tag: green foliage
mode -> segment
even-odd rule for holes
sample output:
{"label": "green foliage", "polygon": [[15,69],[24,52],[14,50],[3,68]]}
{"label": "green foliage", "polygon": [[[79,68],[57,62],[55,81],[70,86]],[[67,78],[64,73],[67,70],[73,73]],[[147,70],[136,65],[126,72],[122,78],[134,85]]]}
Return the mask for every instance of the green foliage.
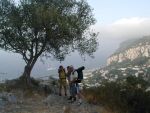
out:
{"label": "green foliage", "polygon": [[115,68],[125,68],[129,66],[137,66],[135,65],[140,66],[142,66],[148,63],[149,59],[149,57],[139,57],[131,61],[130,59],[129,61],[129,59],[119,63],[117,62],[112,62],[110,66],[108,67],[111,68],[115,66]]}
{"label": "green foliage", "polygon": [[7,87],[4,83],[0,83],[0,92],[2,92],[7,91]]}
{"label": "green foliage", "polygon": [[97,37],[97,33],[90,31],[89,27],[95,23],[95,20],[92,13],[92,10],[88,4],[85,0],[22,0],[17,4],[12,0],[0,0],[0,48],[5,50],[15,52],[13,53],[18,53],[22,55],[24,60],[27,64],[25,68],[24,76],[29,76],[34,65],[39,57],[40,56],[53,57],[56,59],[61,61],[64,60],[65,56],[72,52],[76,50],[82,55],[86,54],[92,57],[94,52],[96,51],[98,45],[96,37]]}
{"label": "green foliage", "polygon": [[109,74],[118,75],[122,74],[121,73],[121,71],[116,69],[113,69],[109,71]]}
{"label": "green foliage", "polygon": [[147,89],[149,85],[143,78],[139,78],[131,76],[129,78],[128,76],[125,80],[113,82],[105,81],[101,86],[94,88],[85,89],[84,92],[85,97],[89,102],[94,103],[101,104],[105,107],[109,109],[110,109],[116,113],[149,113],[150,111],[150,107],[149,109],[150,103],[150,92],[147,92],[146,89]]}
{"label": "green foliage", "polygon": [[51,85],[52,84],[48,85],[44,85],[39,83],[41,82],[33,78],[30,79],[32,83],[32,86],[27,85],[25,80],[22,75],[20,78],[11,80],[7,80],[5,83],[1,83],[0,86],[0,92],[10,92],[19,91],[23,91],[24,95],[28,97],[32,97],[36,94],[40,95],[44,95],[45,96],[51,93],[52,93],[52,88],[50,87]]}
{"label": "green foliage", "polygon": [[30,80],[32,84],[32,87],[28,87],[30,86],[28,85],[26,79],[22,76],[19,78],[11,80],[7,80],[5,84],[4,82],[4,87],[5,85],[7,90],[17,89],[26,90],[26,89],[29,90],[27,89],[37,90],[39,87],[39,81],[31,77]]}
{"label": "green foliage", "polygon": [[145,73],[146,73],[145,77],[146,76],[149,83],[150,83],[150,67],[148,67]]}
{"label": "green foliage", "polygon": [[139,57],[137,58],[132,61],[132,65],[136,65],[141,66],[147,63],[149,59],[149,57]]}
{"label": "green foliage", "polygon": [[128,66],[132,64],[132,61],[128,59],[129,60],[126,60],[122,62],[113,62],[107,67],[110,68],[111,68],[115,66],[115,68],[123,68]]}
{"label": "green foliage", "polygon": [[87,54],[92,55],[92,53],[96,51],[97,45],[96,38],[97,34],[88,31],[89,26],[95,23],[95,19],[93,17],[92,11],[89,5],[83,0],[42,0],[44,1],[38,0],[22,0],[18,5],[10,0],[1,0],[0,3],[0,41],[0,48],[18,53],[22,55],[26,62],[31,56],[33,57],[41,55],[44,52],[49,53],[57,59],[63,60],[66,54],[67,54],[74,50],[78,50],[82,54]]}

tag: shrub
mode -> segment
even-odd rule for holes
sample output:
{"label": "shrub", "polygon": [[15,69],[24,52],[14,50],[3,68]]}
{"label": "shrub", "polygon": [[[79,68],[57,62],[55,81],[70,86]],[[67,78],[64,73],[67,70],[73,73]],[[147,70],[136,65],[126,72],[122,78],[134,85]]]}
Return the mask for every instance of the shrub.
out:
{"label": "shrub", "polygon": [[145,91],[148,86],[148,83],[141,78],[137,77],[130,76],[125,79],[125,80],[113,82],[109,82],[109,81],[102,84],[98,87],[94,87],[90,88],[84,90],[84,95],[88,102],[97,104],[101,104],[105,107],[117,113],[150,113],[150,107],[149,109],[150,103],[150,92],[147,92]]}

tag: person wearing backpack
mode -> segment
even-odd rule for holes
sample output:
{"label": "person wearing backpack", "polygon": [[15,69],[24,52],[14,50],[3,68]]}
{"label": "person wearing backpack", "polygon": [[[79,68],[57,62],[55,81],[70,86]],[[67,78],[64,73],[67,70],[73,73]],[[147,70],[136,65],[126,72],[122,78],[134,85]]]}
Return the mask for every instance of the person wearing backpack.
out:
{"label": "person wearing backpack", "polygon": [[80,67],[74,71],[77,71],[78,75],[76,82],[79,83],[81,83],[83,79],[83,70],[86,68],[83,66],[81,67]]}
{"label": "person wearing backpack", "polygon": [[65,96],[67,96],[67,88],[66,87],[67,83],[66,78],[66,74],[65,70],[63,66],[59,66],[58,72],[59,74],[59,96],[63,95],[61,93],[62,88],[64,88]]}
{"label": "person wearing backpack", "polygon": [[81,67],[79,67],[79,68],[74,71],[76,71],[78,75],[76,81],[77,94],[79,101],[78,105],[79,103],[79,105],[82,104],[82,100],[83,96],[81,90],[82,92],[83,87],[82,89],[83,83],[82,85],[83,77],[83,70],[86,68],[83,66]]}
{"label": "person wearing backpack", "polygon": [[76,87],[77,73],[74,68],[75,67],[71,66],[69,67],[70,73],[69,83],[70,89],[70,98],[67,100],[71,100],[71,104],[72,103],[76,101],[76,97],[77,91]]}
{"label": "person wearing backpack", "polygon": [[67,99],[69,100],[73,99],[72,98],[71,85],[71,66],[67,66],[67,77],[69,88],[70,97]]}

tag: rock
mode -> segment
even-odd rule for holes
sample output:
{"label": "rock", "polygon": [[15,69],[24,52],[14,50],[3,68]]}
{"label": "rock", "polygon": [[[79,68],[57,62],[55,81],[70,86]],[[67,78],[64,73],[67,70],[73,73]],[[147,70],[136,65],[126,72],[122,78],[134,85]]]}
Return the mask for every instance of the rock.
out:
{"label": "rock", "polygon": [[[114,63],[120,63],[124,61],[130,60],[131,61],[135,60],[135,59],[143,57],[146,58],[150,57],[150,38],[140,38],[142,39],[138,39],[132,43],[130,45],[126,44],[126,40],[123,44],[122,43],[118,50],[120,51],[117,51],[107,59],[107,65],[110,65]],[[128,46],[124,48],[123,46],[125,45]],[[123,48],[125,49],[120,49]]]}
{"label": "rock", "polygon": [[7,103],[7,102],[0,98],[0,108],[3,108]]}
{"label": "rock", "polygon": [[58,95],[57,95],[52,94],[48,96],[43,102],[51,105],[54,105],[60,103],[58,104],[64,105],[66,102],[66,98]]}
{"label": "rock", "polygon": [[0,104],[2,105],[7,103],[16,104],[17,103],[17,99],[15,95],[12,93],[11,93],[4,92],[0,93]]}
{"label": "rock", "polygon": [[14,104],[18,103],[17,102],[17,100],[16,96],[11,93],[9,93],[7,97],[8,98],[8,102]]}
{"label": "rock", "polygon": [[0,108],[2,108],[8,103],[6,95],[8,93],[2,92],[4,93],[0,93]]}

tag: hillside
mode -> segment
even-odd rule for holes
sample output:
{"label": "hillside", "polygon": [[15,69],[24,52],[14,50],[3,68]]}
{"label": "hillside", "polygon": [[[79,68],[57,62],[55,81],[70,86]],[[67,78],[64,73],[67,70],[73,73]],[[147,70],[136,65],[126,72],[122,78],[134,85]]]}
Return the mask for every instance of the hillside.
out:
{"label": "hillside", "polygon": [[116,52],[110,56],[107,60],[107,66],[103,68],[97,70],[92,73],[91,77],[85,80],[86,83],[89,87],[94,86],[98,86],[103,82],[108,80],[109,81],[113,81],[118,80],[116,79],[122,80],[128,76],[132,76],[131,75],[138,77],[139,76],[141,76],[147,79],[145,80],[150,80],[150,36],[148,37],[144,37],[139,39],[133,40],[128,40],[122,43]]}
{"label": "hillside", "polygon": [[110,56],[107,60],[107,65],[112,65],[116,63],[120,63],[126,61],[133,61],[133,63],[136,59],[140,60],[141,58],[144,62],[144,58],[146,63],[149,59],[150,55],[150,36],[146,36],[148,37],[144,37],[136,40],[130,40],[123,42],[115,53]]}
{"label": "hillside", "polygon": [[143,45],[150,44],[150,36],[144,36],[146,37],[135,39],[130,39],[125,41],[120,44],[120,46],[113,55],[116,54],[117,54],[131,48],[134,48],[140,45]]}
{"label": "hillside", "polygon": [[104,104],[109,108],[114,110],[115,112],[113,113],[150,113],[150,107],[149,109],[150,103],[150,37],[145,37],[140,39],[134,40],[129,40],[121,44],[120,48],[113,54],[109,57],[107,61],[108,63],[106,67],[99,69],[95,70],[90,77],[85,80],[85,85],[91,90],[89,91],[94,98],[94,99]]}

